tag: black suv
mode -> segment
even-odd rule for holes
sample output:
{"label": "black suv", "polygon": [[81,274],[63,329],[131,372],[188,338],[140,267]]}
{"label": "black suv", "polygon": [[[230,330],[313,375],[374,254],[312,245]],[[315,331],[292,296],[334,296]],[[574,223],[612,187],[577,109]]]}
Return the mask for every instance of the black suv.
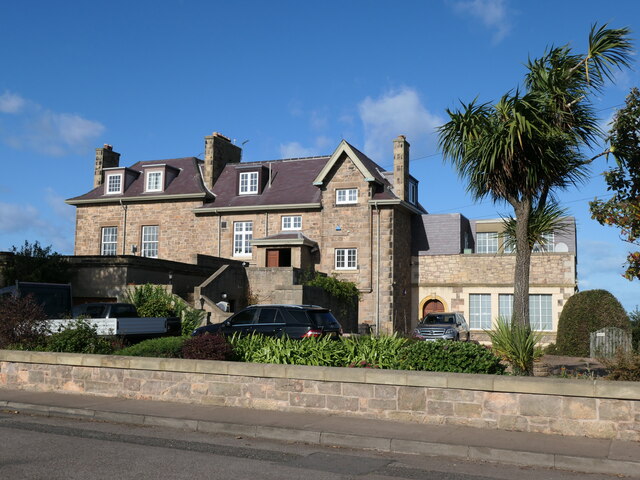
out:
{"label": "black suv", "polygon": [[264,335],[278,337],[287,336],[293,339],[299,339],[312,337],[329,336],[337,338],[342,335],[342,328],[329,309],[313,305],[252,305],[240,311],[221,323],[204,326],[193,331],[193,336],[201,335],[207,333],[220,333],[224,335],[259,333]]}

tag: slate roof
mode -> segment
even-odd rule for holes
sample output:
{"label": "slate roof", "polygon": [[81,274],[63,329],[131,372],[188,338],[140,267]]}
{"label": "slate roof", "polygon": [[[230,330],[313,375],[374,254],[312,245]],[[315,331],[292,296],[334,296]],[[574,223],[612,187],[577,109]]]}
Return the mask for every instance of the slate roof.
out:
{"label": "slate roof", "polygon": [[[121,194],[105,194],[104,184],[82,195],[66,200],[71,204],[98,201],[118,201],[122,199],[152,197],[156,199],[163,196],[200,195],[204,202],[200,209],[208,209],[238,207],[319,204],[321,199],[321,189],[312,183],[332,156],[313,157],[252,162],[228,163],[212,188],[212,192],[208,191],[203,182],[201,168],[204,162],[196,157],[142,161],[124,169],[129,172],[137,172],[137,176]],[[386,172],[372,160],[356,148],[348,144],[360,162],[373,177],[378,186],[371,199],[375,201],[392,200],[399,199],[392,191],[393,172]],[[239,171],[263,167],[271,170],[271,184],[265,186],[259,195],[237,195],[237,178]],[[176,169],[179,173],[166,187],[163,192],[145,192],[143,166],[164,165]]]}
{"label": "slate roof", "polygon": [[453,213],[449,214],[430,214],[419,216],[414,216],[412,228],[412,255],[435,255],[458,254],[462,253],[464,231],[469,228],[469,221],[462,215],[458,213]]}
{"label": "slate roof", "polygon": [[[312,184],[313,180],[328,161],[329,156],[278,160],[262,162],[244,162],[232,164],[227,164],[213,187],[215,199],[205,204],[201,208],[213,208],[255,206],[320,203],[321,193],[320,189]],[[240,171],[250,170],[252,167],[262,167],[271,168],[271,185],[266,185],[260,195],[237,195],[237,176]]]}
{"label": "slate roof", "polygon": [[[105,194],[105,189],[104,184],[83,195],[69,199],[67,202],[72,203],[76,201],[99,200],[118,200],[133,197],[182,195],[195,194],[209,194],[203,184],[199,166],[204,162],[195,157],[186,157],[181,158],[162,160],[140,161],[125,170],[138,172],[138,177],[126,188],[122,194]],[[167,186],[163,192],[145,192],[143,169],[144,165],[166,165],[178,170],[178,174]]]}

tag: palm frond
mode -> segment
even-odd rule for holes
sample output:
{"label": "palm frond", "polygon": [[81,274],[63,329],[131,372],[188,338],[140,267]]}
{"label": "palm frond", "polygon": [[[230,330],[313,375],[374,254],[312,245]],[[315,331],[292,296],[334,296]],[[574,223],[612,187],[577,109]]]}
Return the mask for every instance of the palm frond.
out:
{"label": "palm frond", "polygon": [[[547,235],[553,233],[561,233],[565,232],[569,229],[569,225],[566,220],[568,213],[567,209],[561,208],[556,201],[551,201],[546,203],[542,208],[535,207],[530,214],[527,240],[530,248],[533,249],[534,245],[545,245]],[[510,215],[503,218],[503,248],[506,250],[515,250],[516,244],[516,218]]]}

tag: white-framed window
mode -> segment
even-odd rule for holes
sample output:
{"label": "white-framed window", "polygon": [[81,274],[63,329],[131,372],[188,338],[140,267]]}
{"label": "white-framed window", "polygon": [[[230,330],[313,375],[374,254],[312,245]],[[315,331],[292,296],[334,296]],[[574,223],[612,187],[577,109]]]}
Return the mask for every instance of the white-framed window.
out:
{"label": "white-framed window", "polygon": [[108,174],[107,177],[107,185],[106,194],[115,194],[122,193],[122,174]]}
{"label": "white-framed window", "polygon": [[250,194],[258,194],[258,172],[242,172],[239,176],[239,195]]}
{"label": "white-framed window", "polygon": [[117,255],[117,227],[103,227],[101,230],[101,255]]}
{"label": "white-framed window", "polygon": [[515,253],[515,249],[513,245],[507,243],[507,239],[506,236],[502,236],[503,249],[503,253],[508,254]]}
{"label": "white-framed window", "polygon": [[302,226],[302,216],[298,215],[294,216],[282,216],[282,230],[301,230]]}
{"label": "white-framed window", "polygon": [[357,269],[357,248],[340,248],[335,250],[335,268],[338,270],[348,270]]}
{"label": "white-framed window", "polygon": [[491,294],[469,294],[469,323],[471,329],[475,329],[486,330],[491,329]]}
{"label": "white-framed window", "polygon": [[253,221],[246,221],[244,222],[234,222],[234,250],[233,252],[234,256],[250,256],[252,253],[252,249],[251,242],[253,234]]}
{"label": "white-framed window", "polygon": [[476,242],[476,253],[485,254],[497,253],[498,249],[498,232],[478,232]]}
{"label": "white-framed window", "polygon": [[513,312],[513,294],[499,294],[499,308],[498,313],[501,318],[506,321],[511,321],[512,316]]}
{"label": "white-framed window", "polygon": [[163,171],[152,171],[146,173],[146,187],[145,191],[150,192],[162,191],[163,189],[162,181],[163,177]]}
{"label": "white-framed window", "polygon": [[353,204],[357,203],[358,191],[355,187],[350,189],[336,189],[336,204]]}
{"label": "white-framed window", "polygon": [[532,250],[534,252],[554,252],[554,233],[552,232],[550,233],[542,234],[542,243],[535,243]]}
{"label": "white-framed window", "polygon": [[158,258],[158,246],[159,228],[156,224],[156,226],[142,226],[142,245],[141,256],[145,257]]}
{"label": "white-framed window", "polygon": [[529,294],[529,316],[531,329],[535,331],[548,331],[552,330],[552,295],[546,294]]}
{"label": "white-framed window", "polygon": [[417,205],[418,197],[418,187],[417,183],[413,181],[409,181],[408,199],[409,203],[414,204],[412,205]]}

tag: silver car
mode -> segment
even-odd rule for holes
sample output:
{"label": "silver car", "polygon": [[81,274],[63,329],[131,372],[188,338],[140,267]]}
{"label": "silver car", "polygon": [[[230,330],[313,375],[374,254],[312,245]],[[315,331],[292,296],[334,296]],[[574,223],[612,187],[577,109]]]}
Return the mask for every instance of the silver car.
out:
{"label": "silver car", "polygon": [[463,315],[459,313],[449,312],[440,312],[427,314],[417,326],[413,333],[413,337],[422,340],[429,341],[440,340],[469,341],[470,337],[470,331],[467,323]]}

